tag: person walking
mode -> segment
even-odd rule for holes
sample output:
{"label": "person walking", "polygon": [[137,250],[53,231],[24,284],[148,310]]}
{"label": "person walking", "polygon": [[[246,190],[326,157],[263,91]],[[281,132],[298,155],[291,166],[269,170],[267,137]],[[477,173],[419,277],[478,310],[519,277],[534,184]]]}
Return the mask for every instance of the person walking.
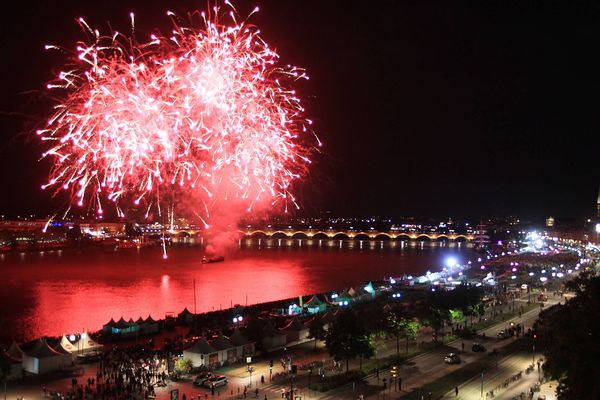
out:
{"label": "person walking", "polygon": [[456,386],[455,389],[455,395],[457,398],[459,391],[459,390],[458,386]]}

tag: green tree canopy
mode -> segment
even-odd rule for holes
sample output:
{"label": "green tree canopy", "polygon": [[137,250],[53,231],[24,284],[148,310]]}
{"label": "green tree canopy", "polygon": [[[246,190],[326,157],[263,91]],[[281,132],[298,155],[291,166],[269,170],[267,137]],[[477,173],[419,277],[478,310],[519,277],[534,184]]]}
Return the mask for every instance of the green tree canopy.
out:
{"label": "green tree canopy", "polygon": [[315,349],[317,344],[317,340],[321,340],[325,338],[326,331],[324,328],[324,322],[320,314],[316,314],[310,324],[309,329],[309,338],[314,339]]}
{"label": "green tree canopy", "polygon": [[537,323],[538,339],[546,357],[543,371],[559,381],[557,393],[559,399],[579,399],[583,400],[600,398],[600,344],[600,281],[600,277],[576,279],[570,286],[576,293],[576,297],[568,301],[563,305],[554,306],[542,312]]}
{"label": "green tree canopy", "polygon": [[388,330],[390,333],[396,337],[397,356],[399,359],[399,342],[400,338],[406,338],[406,351],[408,354],[408,345],[409,339],[415,339],[417,336],[419,325],[417,322],[404,316],[398,310],[391,310],[387,312],[386,319]]}
{"label": "green tree canopy", "polygon": [[326,336],[326,346],[329,354],[337,359],[346,361],[346,371],[348,371],[348,361],[357,357],[366,358],[370,357],[374,352],[369,335],[363,323],[352,309],[346,309],[341,312],[337,319],[331,326]]}

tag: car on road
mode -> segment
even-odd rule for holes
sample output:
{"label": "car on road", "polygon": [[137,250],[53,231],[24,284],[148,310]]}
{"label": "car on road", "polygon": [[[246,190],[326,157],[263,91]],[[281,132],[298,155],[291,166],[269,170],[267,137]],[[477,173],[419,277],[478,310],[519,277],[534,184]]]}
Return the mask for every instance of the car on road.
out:
{"label": "car on road", "polygon": [[461,362],[461,360],[458,354],[454,353],[450,353],[445,357],[444,362],[448,364],[460,364]]}
{"label": "car on road", "polygon": [[486,349],[482,344],[478,343],[473,343],[472,347],[472,351],[475,352],[485,352],[486,350]]}
{"label": "car on road", "polygon": [[496,335],[498,339],[505,339],[511,336],[510,335],[506,330],[502,330]]}
{"label": "car on road", "polygon": [[201,373],[197,376],[196,376],[193,382],[193,385],[198,386],[202,386],[206,380],[207,380],[213,377],[214,376],[211,371],[210,373],[209,371]]}
{"label": "car on road", "polygon": [[217,375],[219,376],[214,376],[206,380],[202,385],[208,388],[214,388],[226,385],[228,381],[226,377],[222,375]]}

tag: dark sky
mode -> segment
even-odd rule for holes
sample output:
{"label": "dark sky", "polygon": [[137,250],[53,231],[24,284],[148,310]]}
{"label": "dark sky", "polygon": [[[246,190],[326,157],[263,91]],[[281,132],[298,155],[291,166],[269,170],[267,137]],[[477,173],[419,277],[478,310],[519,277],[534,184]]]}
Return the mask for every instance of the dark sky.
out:
{"label": "dark sky", "polygon": [[[258,4],[262,11],[250,20],[260,27],[263,38],[279,51],[283,62],[306,67],[312,80],[299,86],[309,116],[325,145],[307,182],[297,189],[307,214],[326,208],[339,215],[361,215],[482,216],[514,214],[524,216],[561,215],[580,216],[593,215],[600,178],[600,120],[598,110],[600,103],[600,2],[556,1],[439,2],[415,1],[273,1],[235,2],[242,16]],[[135,11],[138,32],[150,33],[155,27],[165,31],[170,27],[164,13],[169,9],[182,13],[207,4],[203,1],[108,0],[84,2],[56,0],[18,3],[12,11],[3,11],[0,26],[2,88],[0,106],[0,212],[20,213],[51,210],[55,206],[39,188],[50,166],[38,162],[41,146],[26,130],[49,113],[48,102],[43,100],[44,85],[61,66],[62,59],[43,50],[43,44],[56,43],[70,47],[83,36],[74,20],[82,15],[92,25],[106,32],[108,20],[116,30],[127,31],[130,11]]]}

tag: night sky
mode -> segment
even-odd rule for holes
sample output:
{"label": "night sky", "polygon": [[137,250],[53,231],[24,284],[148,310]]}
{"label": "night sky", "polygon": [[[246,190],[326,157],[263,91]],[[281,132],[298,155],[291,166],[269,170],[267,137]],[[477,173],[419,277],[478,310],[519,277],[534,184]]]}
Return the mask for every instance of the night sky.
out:
{"label": "night sky", "polygon": [[[555,1],[473,2],[382,1],[372,2],[328,1],[272,1],[235,2],[241,15],[246,15],[258,4],[262,10],[250,20],[260,27],[264,39],[278,50],[283,62],[305,67],[311,78],[297,87],[324,147],[305,183],[296,189],[306,215],[326,209],[337,215],[434,216],[475,217],[501,215],[538,216],[593,216],[600,178],[599,106],[600,102],[600,2]],[[50,42],[72,48],[83,35],[74,20],[82,15],[92,26],[108,33],[108,21],[115,30],[128,31],[130,10],[135,12],[138,36],[169,29],[166,9],[182,14],[207,4],[203,1],[57,1],[17,2],[2,14],[0,41],[2,48],[0,106],[0,213],[50,212],[57,204],[39,189],[50,167],[37,161],[43,149],[31,133],[50,111],[44,88],[65,59],[42,49]]]}

